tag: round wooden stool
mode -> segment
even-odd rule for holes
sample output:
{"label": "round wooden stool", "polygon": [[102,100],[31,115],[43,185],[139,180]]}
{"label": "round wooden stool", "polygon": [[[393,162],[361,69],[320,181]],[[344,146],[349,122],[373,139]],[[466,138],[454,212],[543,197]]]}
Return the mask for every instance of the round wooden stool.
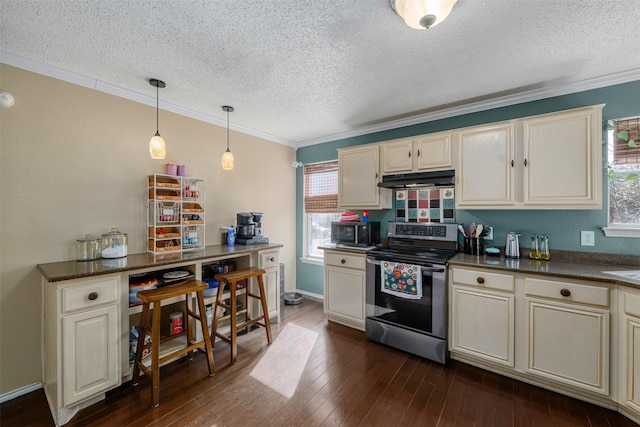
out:
{"label": "round wooden stool", "polygon": [[[205,348],[208,363],[209,375],[213,376],[215,372],[212,345],[206,320],[203,290],[209,288],[206,283],[196,280],[190,280],[184,283],[137,292],[137,296],[143,301],[143,305],[139,329],[139,334],[132,380],[132,385],[138,385],[140,370],[151,378],[152,391],[151,406],[155,407],[159,405],[159,376],[160,364],[187,353],[190,361],[193,357],[193,350]],[[161,305],[163,300],[177,297],[185,295],[185,306],[187,314],[184,324],[184,331],[164,338],[160,336]],[[160,357],[160,344],[186,336],[186,342],[184,347]],[[203,339],[195,342],[195,322],[193,322],[193,329],[189,323],[190,318],[197,319],[202,327]],[[151,369],[147,368],[142,361],[143,351],[151,347]],[[148,326],[150,306],[153,302],[152,326]],[[192,293],[196,294],[197,305],[198,311],[192,309],[193,301]],[[151,337],[151,343],[145,346],[144,342],[147,335]]]}
{"label": "round wooden stool", "polygon": [[[213,317],[213,322],[211,336],[211,343],[214,344],[216,336],[231,344],[231,363],[235,363],[237,359],[237,333],[238,329],[248,328],[253,325],[256,324],[265,328],[269,345],[272,341],[272,337],[268,315],[267,299],[263,281],[263,275],[267,272],[263,269],[253,267],[226,273],[215,274],[215,277],[220,283],[217,294]],[[251,278],[256,276],[258,284],[259,295],[251,293],[248,286],[246,290],[247,301],[244,309],[237,311],[236,306],[236,282]],[[249,297],[260,300],[262,311],[262,315],[255,318],[251,318],[251,312],[248,307],[249,305]],[[218,332],[218,321],[226,319],[230,319],[230,335],[226,336]],[[223,289],[226,282],[230,297],[230,304],[223,303]],[[246,315],[246,321],[239,324],[237,322],[237,315],[243,313]],[[218,318],[218,312],[219,308],[224,308],[229,314]]]}

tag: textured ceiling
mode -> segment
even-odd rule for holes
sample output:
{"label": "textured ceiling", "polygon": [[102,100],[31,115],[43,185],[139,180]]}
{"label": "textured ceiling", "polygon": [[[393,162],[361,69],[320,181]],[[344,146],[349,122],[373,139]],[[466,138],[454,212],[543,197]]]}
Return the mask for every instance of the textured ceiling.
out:
{"label": "textured ceiling", "polygon": [[1,0],[0,37],[2,51],[91,78],[155,100],[155,89],[145,81],[151,77],[164,80],[168,86],[160,91],[160,100],[226,122],[222,104],[236,107],[230,122],[281,142],[298,145],[325,140],[391,121],[440,109],[640,69],[640,39],[636,30],[640,17],[640,0],[459,0],[446,22],[429,30],[411,30],[390,8],[387,0],[75,0]]}

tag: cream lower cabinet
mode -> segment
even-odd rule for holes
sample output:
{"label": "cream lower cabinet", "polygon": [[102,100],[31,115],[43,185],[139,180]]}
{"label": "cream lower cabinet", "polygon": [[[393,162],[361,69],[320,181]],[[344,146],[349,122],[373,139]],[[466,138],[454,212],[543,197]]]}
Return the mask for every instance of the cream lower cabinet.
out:
{"label": "cream lower cabinet", "polygon": [[[279,250],[259,251],[259,267],[265,269],[266,273],[263,278],[264,286],[267,297],[268,317],[272,320],[280,321],[280,275],[279,254]],[[259,301],[254,299],[255,309],[257,313],[262,313],[262,309],[260,306]],[[257,295],[257,288],[255,293]]]}
{"label": "cream lower cabinet", "polygon": [[453,132],[454,144],[459,144],[459,165],[456,176],[456,208],[491,209],[595,209],[602,209],[602,154],[601,137],[602,105],[587,107],[463,129]]}
{"label": "cream lower cabinet", "polygon": [[43,281],[44,293],[44,336],[45,348],[44,360],[45,390],[56,425],[65,425],[78,410],[92,403],[94,398],[101,398],[104,392],[119,385],[121,381],[120,338],[120,275],[102,276],[98,279],[82,279],[65,281],[58,284]]}
{"label": "cream lower cabinet", "polygon": [[451,357],[538,385],[580,398],[587,396],[591,400],[611,404],[610,381],[610,288],[604,284],[600,286],[592,282],[565,280],[549,280],[547,276],[502,272],[487,269],[452,266],[450,270],[449,345]]}
{"label": "cream lower cabinet", "polygon": [[627,288],[620,291],[618,296],[619,318],[619,339],[618,378],[619,390],[618,394],[620,410],[640,425],[640,290]]}
{"label": "cream lower cabinet", "polygon": [[531,278],[524,278],[526,311],[525,326],[526,358],[525,370],[528,374],[608,396],[609,392],[609,350],[610,332],[609,289],[605,287]]}
{"label": "cream lower cabinet", "polygon": [[514,280],[513,276],[462,269],[452,269],[452,284],[450,288],[450,350],[494,363],[514,367],[514,351],[515,347],[514,336],[515,327]]}
{"label": "cream lower cabinet", "polygon": [[391,190],[376,186],[381,179],[380,172],[380,150],[379,145],[365,145],[352,148],[338,149],[338,204],[341,209],[386,209],[391,208]]}
{"label": "cream lower cabinet", "polygon": [[365,255],[326,250],[324,257],[325,270],[324,291],[324,310],[328,320],[364,331],[365,321]]}

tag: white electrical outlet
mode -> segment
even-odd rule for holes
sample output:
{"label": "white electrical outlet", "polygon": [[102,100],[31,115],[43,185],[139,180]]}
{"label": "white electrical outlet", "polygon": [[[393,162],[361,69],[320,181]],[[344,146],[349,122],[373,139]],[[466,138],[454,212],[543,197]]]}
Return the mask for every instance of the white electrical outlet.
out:
{"label": "white electrical outlet", "polygon": [[584,246],[595,246],[595,235],[594,231],[581,231],[581,245]]}
{"label": "white electrical outlet", "polygon": [[483,239],[488,240],[493,240],[493,227],[487,226],[488,227],[485,227],[489,229],[489,233],[485,236],[484,235]]}

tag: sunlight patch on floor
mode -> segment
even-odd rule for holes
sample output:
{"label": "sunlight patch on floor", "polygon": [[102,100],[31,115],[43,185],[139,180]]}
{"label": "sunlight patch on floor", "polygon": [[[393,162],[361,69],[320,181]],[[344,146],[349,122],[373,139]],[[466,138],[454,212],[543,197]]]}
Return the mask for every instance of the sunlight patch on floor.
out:
{"label": "sunlight patch on floor", "polygon": [[283,329],[277,338],[272,343],[265,354],[254,368],[250,375],[254,378],[283,396],[290,399],[294,394],[310,354],[315,344],[318,334],[313,331],[289,322]]}

